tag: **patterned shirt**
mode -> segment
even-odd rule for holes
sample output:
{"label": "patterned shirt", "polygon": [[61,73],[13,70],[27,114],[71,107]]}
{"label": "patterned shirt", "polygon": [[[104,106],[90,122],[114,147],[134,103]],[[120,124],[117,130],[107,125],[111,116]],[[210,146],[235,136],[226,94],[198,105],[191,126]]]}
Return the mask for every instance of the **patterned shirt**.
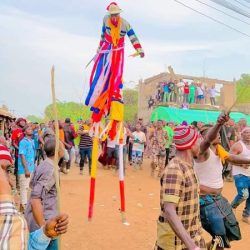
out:
{"label": "patterned shirt", "polygon": [[164,203],[167,202],[176,203],[176,212],[182,223],[184,227],[191,237],[201,249],[205,249],[205,242],[201,236],[202,228],[200,220],[199,199],[199,185],[192,166],[178,158],[174,158],[165,169],[163,175],[161,179],[161,187],[160,198],[161,212],[160,216],[159,221],[165,224],[165,229],[168,230],[168,235],[172,237],[175,246],[175,250],[182,250],[187,249],[184,244],[175,234],[169,225],[168,221],[165,217],[164,208]]}
{"label": "patterned shirt", "polygon": [[82,132],[84,131],[87,132],[81,135],[80,136],[79,148],[92,148],[93,144],[93,142],[92,138],[87,131],[89,130],[89,127],[87,126],[80,126],[79,131]]}
{"label": "patterned shirt", "polygon": [[28,228],[25,220],[23,216],[17,211],[13,201],[13,198],[9,195],[0,195],[0,249],[3,250],[9,250],[7,249],[14,250],[42,250],[47,249],[51,239],[46,236],[43,231],[43,228],[41,228],[30,235],[28,240]]}
{"label": "patterned shirt", "polygon": [[18,212],[15,207],[13,199],[10,195],[0,195],[0,249],[5,250],[9,249],[14,250],[26,250],[27,248],[27,242],[28,230],[26,222],[22,215],[18,213]]}
{"label": "patterned shirt", "polygon": [[162,129],[155,129],[153,133],[151,135],[151,143],[153,152],[157,153],[161,150],[165,150],[167,139],[168,139],[167,132]]}

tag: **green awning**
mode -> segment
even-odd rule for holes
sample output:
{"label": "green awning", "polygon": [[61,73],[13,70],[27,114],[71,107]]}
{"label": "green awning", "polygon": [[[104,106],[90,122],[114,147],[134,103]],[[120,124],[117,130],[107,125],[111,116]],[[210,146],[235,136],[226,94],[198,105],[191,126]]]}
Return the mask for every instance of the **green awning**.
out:
{"label": "green awning", "polygon": [[[171,107],[166,107],[160,106],[156,108],[155,108],[151,116],[151,121],[162,120],[169,121],[173,121],[177,123],[182,123],[180,122],[187,121],[188,123],[192,123],[194,121],[201,121],[205,123],[215,123],[218,117],[221,112],[219,111],[202,110],[192,109],[182,109]],[[249,124],[250,122],[250,116],[239,112],[230,112],[230,117],[237,122],[242,118],[246,119]]]}

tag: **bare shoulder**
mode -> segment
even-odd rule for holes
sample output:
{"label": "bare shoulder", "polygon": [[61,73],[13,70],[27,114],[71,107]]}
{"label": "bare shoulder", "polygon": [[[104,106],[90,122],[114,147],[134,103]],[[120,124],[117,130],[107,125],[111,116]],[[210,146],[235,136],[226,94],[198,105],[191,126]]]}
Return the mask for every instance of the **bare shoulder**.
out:
{"label": "bare shoulder", "polygon": [[237,142],[231,146],[230,152],[237,154],[241,153],[243,149],[242,146],[241,142],[239,141]]}

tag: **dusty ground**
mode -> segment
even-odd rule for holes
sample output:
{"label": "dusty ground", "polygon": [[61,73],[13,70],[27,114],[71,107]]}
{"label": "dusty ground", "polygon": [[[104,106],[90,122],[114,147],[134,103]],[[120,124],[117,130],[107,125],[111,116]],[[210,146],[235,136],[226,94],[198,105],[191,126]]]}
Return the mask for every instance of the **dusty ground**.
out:
{"label": "dusty ground", "polygon": [[[119,191],[118,178],[113,172],[108,170],[98,169],[98,175],[96,183],[96,195],[94,211],[94,217],[91,223],[87,219],[89,192],[89,178],[85,168],[84,175],[80,177],[78,167],[73,167],[69,175],[62,177],[62,210],[70,215],[70,225],[68,233],[62,237],[62,249],[79,250],[83,249],[92,250],[152,250],[156,239],[156,220],[159,214],[159,181],[150,177],[149,163],[146,162],[143,170],[135,172],[129,168],[127,171],[126,182],[126,207],[127,211],[126,215],[129,226],[121,224],[121,217],[119,211]],[[250,226],[241,222],[241,214],[244,206],[240,206],[235,213],[240,222],[243,238],[241,241],[233,243],[232,250],[246,250],[250,249]],[[233,183],[225,183],[224,194],[231,202],[236,192]],[[207,235],[205,239],[210,239]]]}

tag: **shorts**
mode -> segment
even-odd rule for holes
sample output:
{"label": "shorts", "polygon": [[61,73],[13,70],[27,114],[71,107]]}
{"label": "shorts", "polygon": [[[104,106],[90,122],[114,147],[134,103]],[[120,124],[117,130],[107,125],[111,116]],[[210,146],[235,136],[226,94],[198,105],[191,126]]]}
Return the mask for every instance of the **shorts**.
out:
{"label": "shorts", "polygon": [[213,238],[213,242],[217,238],[219,241],[218,246],[225,248],[230,248],[230,241],[237,240],[241,239],[240,229],[238,223],[232,210],[232,207],[226,199],[220,195],[215,196],[207,195],[200,198],[200,214],[202,226]]}
{"label": "shorts", "polygon": [[199,95],[198,94],[197,99],[202,100],[200,99],[204,99],[204,95]]}

